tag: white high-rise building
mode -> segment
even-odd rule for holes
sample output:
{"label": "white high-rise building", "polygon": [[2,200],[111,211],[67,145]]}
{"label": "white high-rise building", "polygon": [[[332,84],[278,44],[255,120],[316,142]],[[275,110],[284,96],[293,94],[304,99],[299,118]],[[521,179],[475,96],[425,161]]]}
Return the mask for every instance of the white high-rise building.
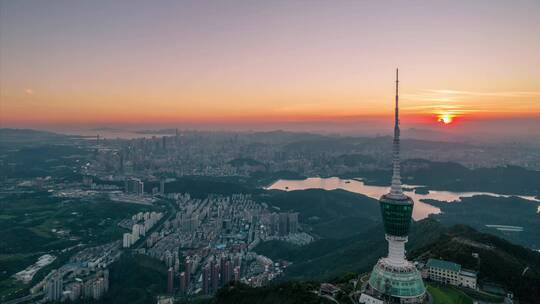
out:
{"label": "white high-rise building", "polygon": [[124,233],[123,236],[123,248],[127,248],[131,247],[132,243],[131,241],[132,236],[131,233]]}
{"label": "white high-rise building", "polygon": [[47,282],[45,286],[45,291],[47,300],[50,301],[59,301],[62,299],[63,289],[63,281],[62,276],[55,272]]}

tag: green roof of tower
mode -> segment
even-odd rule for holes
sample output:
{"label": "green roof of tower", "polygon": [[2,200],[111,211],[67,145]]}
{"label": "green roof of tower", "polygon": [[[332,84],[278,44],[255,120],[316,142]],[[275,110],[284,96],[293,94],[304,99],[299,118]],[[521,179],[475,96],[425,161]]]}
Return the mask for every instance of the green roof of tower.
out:
{"label": "green roof of tower", "polygon": [[452,271],[458,272],[461,270],[461,266],[458,264],[452,262],[436,259],[430,258],[427,263],[427,267],[431,267],[435,268],[444,269]]}

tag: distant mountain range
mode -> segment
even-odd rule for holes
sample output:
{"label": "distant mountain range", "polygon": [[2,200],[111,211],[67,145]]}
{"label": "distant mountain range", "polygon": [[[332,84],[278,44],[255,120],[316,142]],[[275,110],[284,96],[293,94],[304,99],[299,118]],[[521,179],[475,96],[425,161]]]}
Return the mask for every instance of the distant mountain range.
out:
{"label": "distant mountain range", "polygon": [[46,142],[53,143],[69,139],[69,136],[61,134],[46,131],[42,131],[30,129],[20,129],[0,128],[0,143],[39,143]]}
{"label": "distant mountain range", "polygon": [[97,127],[99,128],[95,128],[88,130],[90,131],[94,131],[111,132],[124,132],[127,130],[117,128],[105,127]]}
{"label": "distant mountain range", "polygon": [[176,133],[176,129],[160,129],[156,130],[140,130],[134,131],[134,133],[138,134],[142,134],[149,135],[147,134],[164,135],[175,135]]}

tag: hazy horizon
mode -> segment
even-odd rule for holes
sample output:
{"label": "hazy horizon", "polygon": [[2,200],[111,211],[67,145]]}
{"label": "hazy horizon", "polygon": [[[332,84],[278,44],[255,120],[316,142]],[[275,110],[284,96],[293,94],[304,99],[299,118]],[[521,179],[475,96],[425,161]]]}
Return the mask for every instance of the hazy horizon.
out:
{"label": "hazy horizon", "polygon": [[219,304],[396,303],[540,303],[540,37],[540,0],[412,1],[237,0],[0,0],[0,245],[0,303],[72,303],[131,304],[180,303]]}
{"label": "hazy horizon", "polygon": [[[62,126],[161,125],[216,126],[230,128],[304,127],[356,132],[335,127],[359,120],[384,124],[392,116],[395,68],[400,67],[400,96],[403,125],[438,130],[471,128],[459,132],[482,133],[490,126],[496,134],[532,135],[535,130],[527,124],[540,122],[540,40],[530,38],[540,36],[540,3],[536,1],[492,1],[432,3],[418,2],[396,2],[390,5],[376,3],[332,2],[278,2],[273,4],[249,2],[214,3],[210,2],[87,1],[0,1],[0,8],[0,92],[0,126],[50,129]],[[508,120],[529,122],[521,128]]]}
{"label": "hazy horizon", "polygon": [[[200,123],[168,124],[78,124],[74,125],[38,126],[24,125],[6,126],[0,125],[3,128],[28,129],[47,131],[64,134],[75,135],[93,136],[98,134],[103,138],[125,137],[130,138],[143,136],[139,131],[158,131],[178,129],[182,131],[243,132],[269,132],[273,131],[302,132],[329,135],[354,136],[392,136],[392,118],[365,119],[365,120],[352,118],[347,120],[325,121],[306,121],[263,123],[214,123],[204,124]],[[531,118],[525,119],[463,121],[450,128],[427,124],[402,123],[402,137],[436,141],[467,142],[529,142],[533,144],[540,144],[540,131],[537,127],[540,123],[538,119]]]}

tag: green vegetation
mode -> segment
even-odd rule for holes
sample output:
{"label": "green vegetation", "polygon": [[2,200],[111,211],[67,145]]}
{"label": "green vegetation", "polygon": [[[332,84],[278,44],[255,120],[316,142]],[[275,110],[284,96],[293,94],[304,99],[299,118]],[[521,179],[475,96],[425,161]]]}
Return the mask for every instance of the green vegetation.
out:
{"label": "green vegetation", "polygon": [[0,232],[4,237],[0,239],[0,254],[12,254],[42,252],[53,250],[62,249],[81,242],[87,244],[99,244],[119,239],[124,231],[116,225],[121,219],[127,218],[136,212],[151,209],[151,207],[132,204],[112,202],[105,197],[86,199],[64,199],[53,197],[48,193],[21,194],[15,195],[0,200],[0,208],[9,219],[0,220]]}
{"label": "green vegetation", "polygon": [[28,290],[28,286],[27,286],[21,282],[11,279],[2,279],[4,280],[0,280],[0,300],[5,301],[3,300],[7,300],[21,296]]}
{"label": "green vegetation", "polygon": [[228,162],[231,166],[238,167],[248,166],[253,167],[262,167],[262,169],[265,169],[264,164],[254,159],[250,158],[237,158]]}
{"label": "green vegetation", "polygon": [[[260,244],[254,249],[257,253],[265,255],[275,260],[282,259],[293,262],[286,270],[284,280],[331,280],[341,277],[346,273],[353,271],[359,273],[370,271],[373,266],[380,257],[385,255],[387,251],[387,243],[384,238],[384,232],[381,225],[346,238],[337,239],[327,238],[318,240],[308,245],[300,247],[281,241],[273,241]],[[411,230],[410,248],[419,248],[432,241],[442,233],[442,226],[431,220],[425,220],[412,225]]]}
{"label": "green vegetation", "polygon": [[[435,257],[459,263],[465,268],[479,271],[479,282],[492,282],[501,284],[511,291],[524,303],[534,303],[534,299],[540,298],[540,254],[491,235],[478,232],[469,227],[461,226],[447,228],[431,218],[413,223],[408,244],[409,259]],[[365,230],[359,228],[361,232],[345,238],[322,238],[308,245],[300,247],[281,241],[273,241],[260,244],[254,250],[275,260],[283,259],[293,262],[286,270],[284,280],[333,280],[350,271],[361,273],[369,271],[378,258],[386,254],[387,245],[381,225]],[[462,290],[468,296],[460,295],[466,298],[498,302],[501,298],[470,290]],[[480,257],[478,261],[471,253],[478,253]]]}
{"label": "green vegetation", "polygon": [[8,278],[8,274],[12,274],[17,272],[32,264],[36,261],[40,254],[30,253],[22,253],[18,254],[0,254],[0,279]]}
{"label": "green vegetation", "polygon": [[429,189],[426,187],[416,187],[414,190],[415,193],[418,194],[429,194]]}
{"label": "green vegetation", "polygon": [[[293,210],[300,213],[300,221],[321,238],[308,245],[300,247],[281,241],[273,241],[260,244],[254,249],[257,253],[265,255],[275,260],[283,259],[294,262],[286,270],[284,279],[332,279],[352,271],[360,273],[370,271],[377,259],[386,254],[387,246],[381,221],[379,205],[376,200],[361,195],[340,190],[328,191],[317,189],[298,191],[268,191],[259,198],[283,210]],[[424,246],[438,238],[443,231],[443,227],[434,220],[427,219],[411,225],[409,248],[416,248]]]}
{"label": "green vegetation", "polygon": [[[540,249],[540,219],[537,210],[540,205],[540,203],[533,202],[516,197],[496,197],[484,195],[464,198],[459,202],[449,204],[445,202],[441,202],[433,200],[424,200],[430,204],[439,207],[444,212],[433,216],[446,225],[466,224],[482,232],[487,232],[509,240],[515,243],[534,249]],[[485,226],[490,225],[505,225],[523,227],[524,231],[499,230]]]}
{"label": "green vegetation", "polygon": [[[283,259],[294,262],[286,270],[284,279],[330,279],[342,276],[345,273],[353,271],[360,273],[370,270],[377,260],[386,253],[387,249],[380,214],[380,208],[377,201],[365,196],[341,190],[328,191],[317,189],[298,191],[267,191],[264,195],[260,195],[260,199],[282,210],[293,210],[300,213],[300,221],[309,225],[303,225],[321,238],[312,243],[301,247],[280,241],[274,241],[261,244],[255,248],[256,252],[267,256],[275,260]],[[410,249],[423,246],[439,237],[443,229],[441,225],[435,221],[428,219],[412,225],[409,245]]]}
{"label": "green vegetation", "polygon": [[20,144],[31,145],[55,142],[66,142],[71,137],[61,134],[44,131],[40,131],[31,129],[22,129],[0,128],[0,144],[6,144],[13,145]]}
{"label": "green vegetation", "polygon": [[262,172],[264,171],[256,171],[252,173],[248,182],[250,183],[255,187],[267,187],[271,185],[276,181],[280,179],[295,180],[302,180],[307,178],[306,176],[302,175],[297,172],[291,171],[282,170],[280,171],[272,172],[268,171]]}
{"label": "green vegetation", "polygon": [[[420,185],[424,185],[429,189],[463,192],[468,191],[472,192],[477,191],[519,195],[538,195],[540,191],[537,186],[540,184],[540,171],[529,170],[518,166],[511,166],[488,168],[469,169],[462,165],[450,162],[437,162],[420,159],[410,159],[403,161],[401,175],[408,184]],[[387,185],[392,175],[390,168],[387,170],[366,170],[347,174],[343,177],[363,177],[366,183],[378,185]]]}
{"label": "green vegetation", "polygon": [[167,280],[167,270],[165,265],[160,261],[144,255],[134,255],[124,254],[119,261],[112,264],[110,270],[110,287],[109,291],[99,303],[132,304],[154,304],[156,295],[165,292]]}
{"label": "green vegetation", "polygon": [[[514,293],[522,303],[533,303],[540,298],[540,253],[531,250],[508,242],[495,236],[478,232],[467,226],[456,226],[449,229],[434,242],[424,247],[412,250],[411,256],[418,258],[426,258],[433,257],[460,263],[462,267],[478,271],[480,283],[487,282],[493,282],[501,284]],[[472,256],[473,252],[479,254],[479,260]]]}
{"label": "green vegetation", "polygon": [[472,304],[473,302],[471,298],[462,292],[455,288],[446,286],[436,286],[432,284],[428,284],[427,288],[429,292],[433,298],[433,304]]}
{"label": "green vegetation", "polygon": [[73,145],[41,145],[39,146],[26,146],[22,147],[18,150],[8,150],[4,151],[3,162],[0,162],[0,177],[15,178],[23,178],[51,176],[67,180],[75,180],[80,178],[78,174],[73,171],[90,155],[90,151]]}
{"label": "green vegetation", "polygon": [[114,203],[104,197],[88,199],[64,199],[53,197],[47,192],[32,193],[11,195],[0,199],[0,208],[3,216],[0,220],[0,270],[0,297],[11,294],[13,290],[19,290],[22,285],[10,277],[15,273],[34,263],[41,254],[50,253],[58,257],[52,264],[40,270],[35,276],[33,281],[39,280],[51,269],[59,266],[68,259],[72,251],[62,253],[61,250],[81,243],[90,246],[121,239],[123,230],[116,224],[121,220],[141,211],[152,209],[152,207],[123,203]]}
{"label": "green vegetation", "polygon": [[268,191],[259,196],[260,200],[268,203],[284,211],[288,210],[292,210],[300,213],[299,218],[300,222],[309,224],[313,232],[323,238],[345,238],[370,229],[381,224],[380,211],[377,201],[366,196],[341,190],[326,191],[321,189],[309,189],[311,190],[293,191],[288,192],[276,190]]}
{"label": "green vegetation", "polygon": [[305,246],[299,247],[293,247],[281,241],[276,241],[262,244],[253,249],[258,253],[268,256],[273,259],[283,259],[294,262],[286,270],[284,280],[332,279],[350,271],[355,271],[362,272],[369,271],[379,257],[385,253],[385,242],[383,236],[382,226],[380,229],[376,229],[370,230],[352,237],[341,239],[322,239]]}
{"label": "green vegetation", "polygon": [[485,302],[496,303],[501,303],[504,301],[504,297],[486,293],[487,292],[479,291],[475,290],[466,288],[463,288],[459,290],[463,292],[466,294],[474,300],[485,301]]}
{"label": "green vegetation", "polygon": [[320,297],[311,291],[318,290],[319,285],[315,283],[297,282],[289,282],[276,285],[272,285],[256,288],[252,288],[242,284],[235,284],[221,289],[216,295],[211,304],[273,304],[277,303],[284,304],[329,304],[334,302]]}

